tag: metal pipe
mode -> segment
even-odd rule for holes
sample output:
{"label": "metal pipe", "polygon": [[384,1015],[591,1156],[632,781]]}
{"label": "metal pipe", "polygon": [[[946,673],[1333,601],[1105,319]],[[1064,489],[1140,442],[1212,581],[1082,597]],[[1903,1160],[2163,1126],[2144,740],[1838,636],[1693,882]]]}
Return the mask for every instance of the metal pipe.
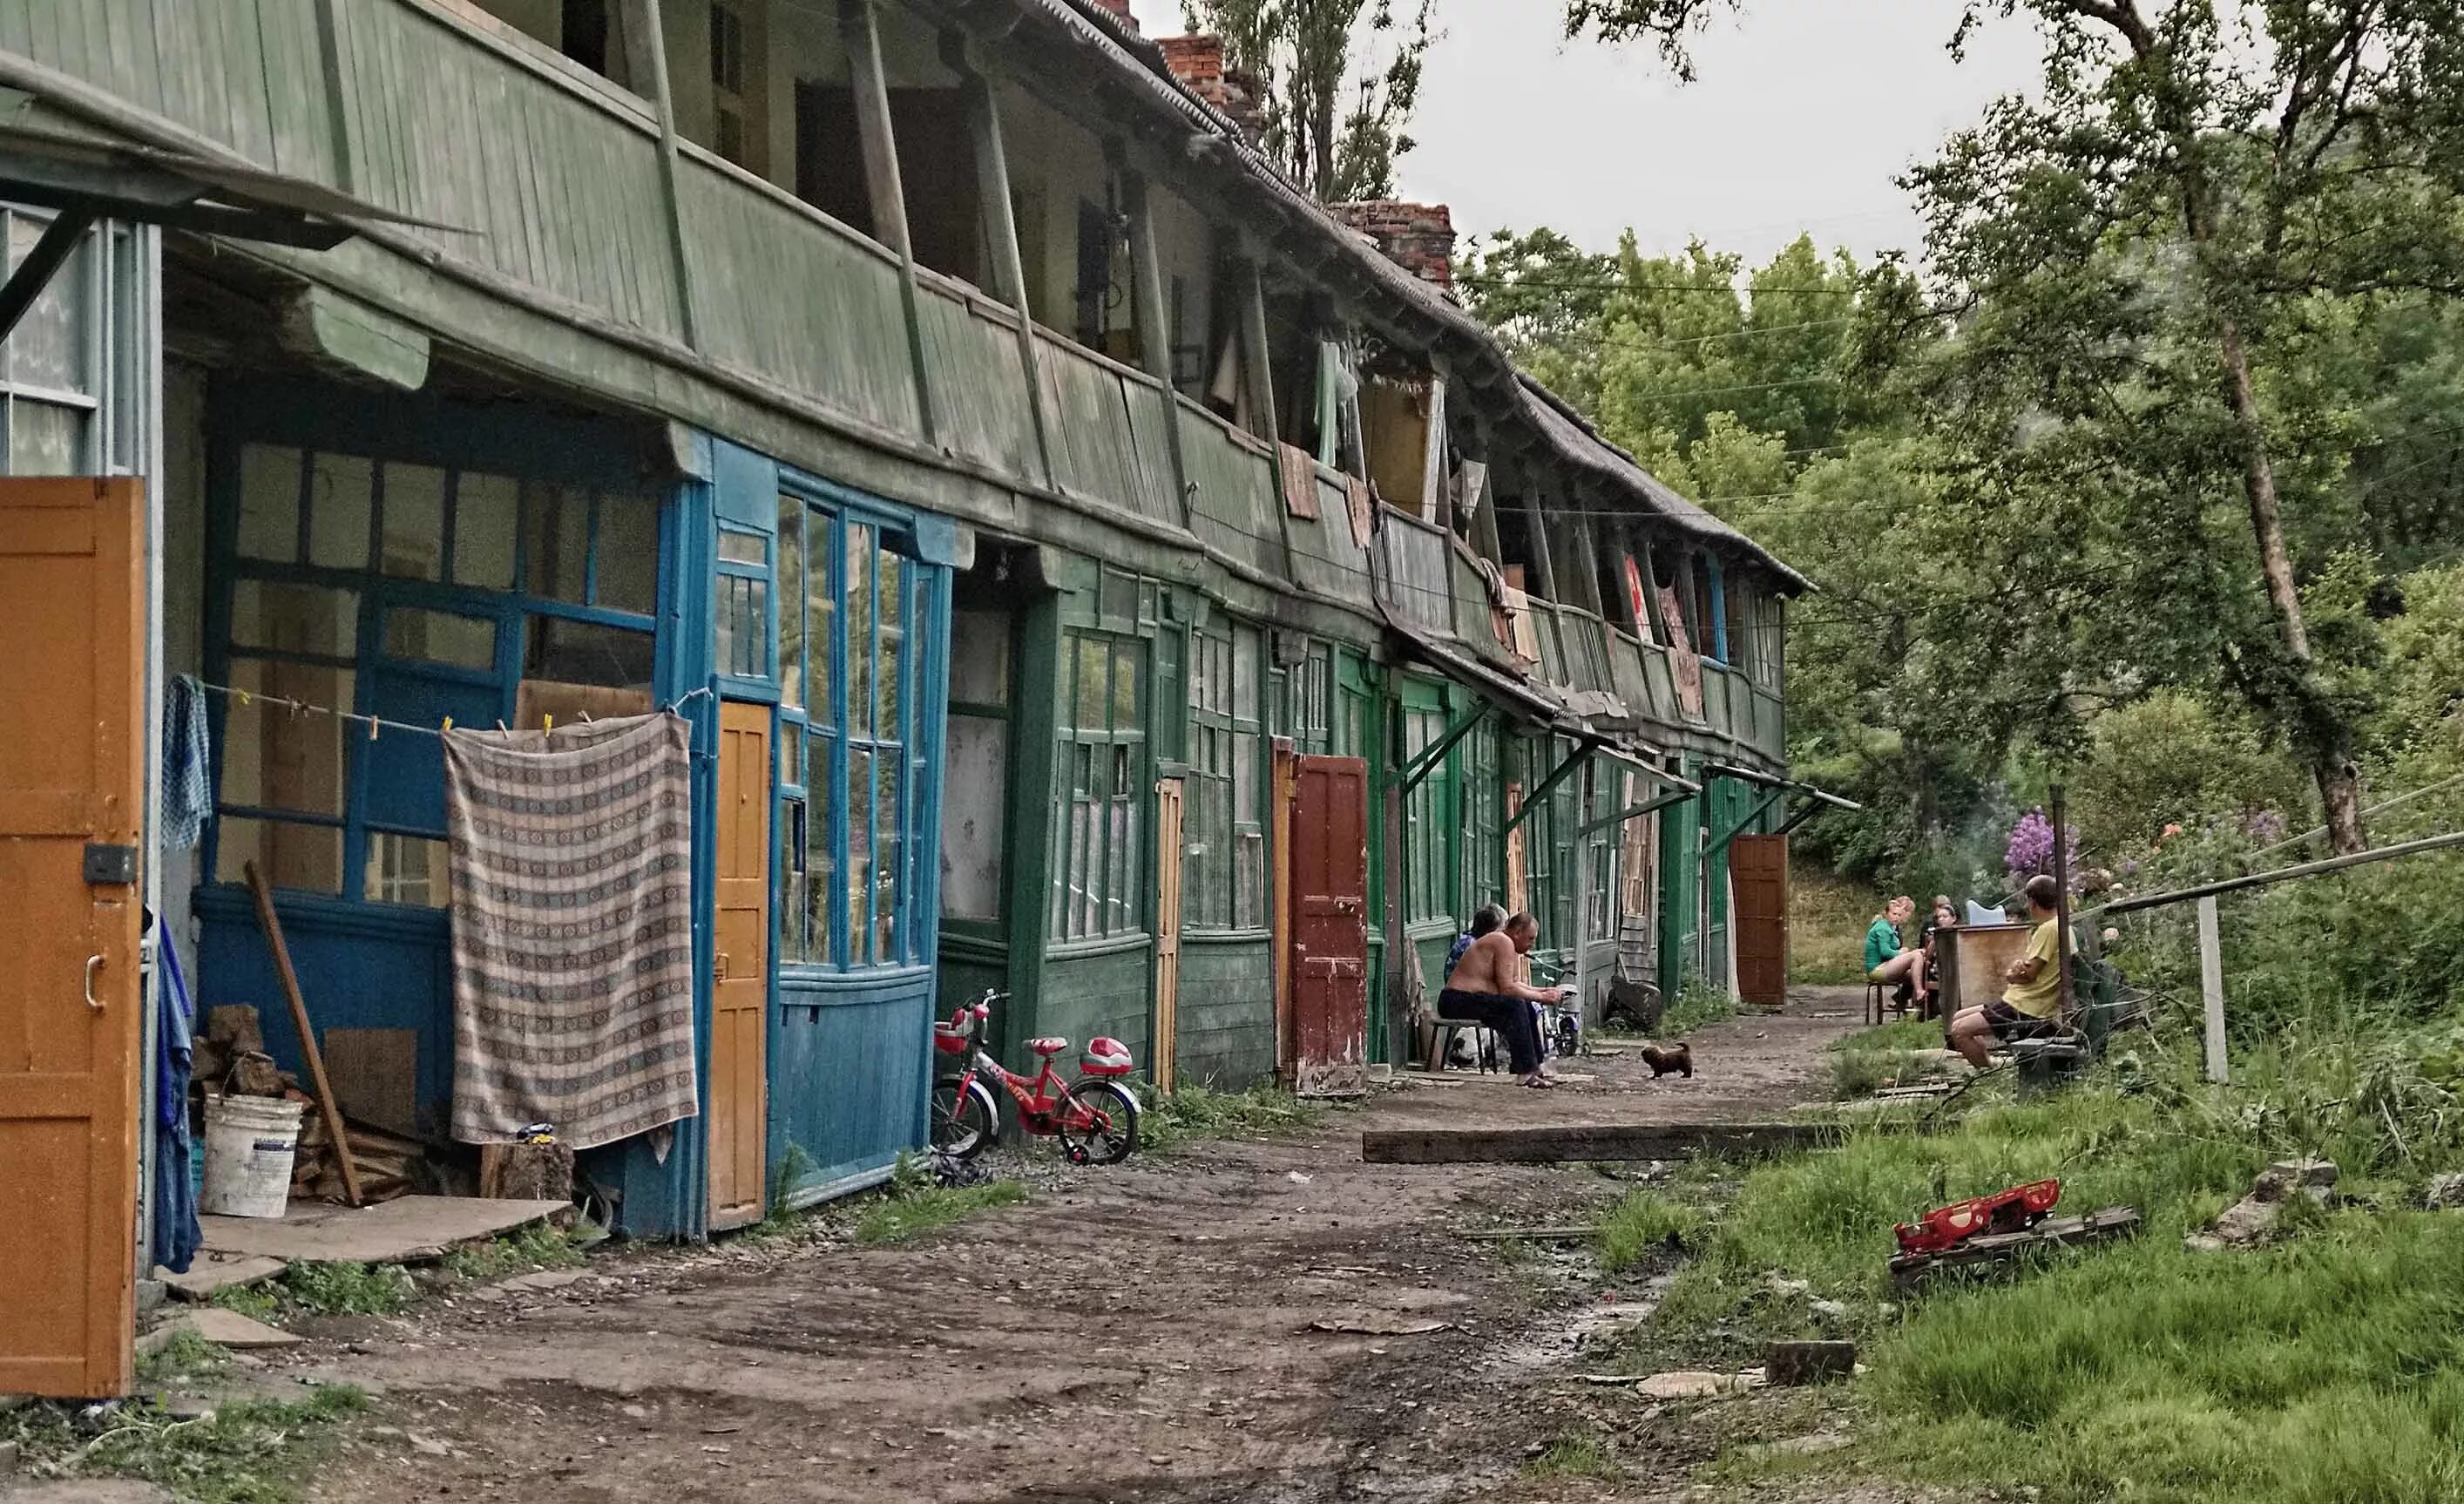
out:
{"label": "metal pipe", "polygon": [[2083,919],[2143,911],[2223,894],[2272,885],[2277,882],[2324,874],[2387,859],[2464,845],[2464,829],[2265,873],[2245,875],[2168,893],[2118,900],[2081,914]]}

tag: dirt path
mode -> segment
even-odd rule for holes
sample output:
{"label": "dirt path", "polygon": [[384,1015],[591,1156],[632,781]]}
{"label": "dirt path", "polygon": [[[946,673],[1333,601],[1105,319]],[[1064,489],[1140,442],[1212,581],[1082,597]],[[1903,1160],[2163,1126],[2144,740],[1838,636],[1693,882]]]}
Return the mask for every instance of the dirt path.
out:
{"label": "dirt path", "polygon": [[[1404,1124],[1711,1120],[1765,1114],[1822,1090],[1827,1042],[1855,1025],[1855,992],[1803,992],[1783,1014],[1743,1018],[1696,1034],[1697,1077],[1655,1082],[1632,1056],[1566,1062],[1582,1080],[1553,1094],[1462,1075],[1389,1093],[1289,1142],[1203,1145],[1110,1171],[1050,1171],[1056,1189],[908,1245],[879,1250],[791,1240],[607,1258],[560,1289],[468,1294],[404,1319],[337,1328],[289,1363],[321,1368],[377,1390],[385,1412],[324,1468],[315,1497],[363,1504],[460,1497],[566,1504],[640,1500],[1309,1500],[1536,1495],[1521,1472],[1537,1431],[1527,1400],[1546,1365],[1565,1361],[1565,1288],[1449,1231],[1498,1217],[1558,1221],[1624,1188],[1584,1167],[1386,1168],[1358,1162],[1359,1130]],[[1311,1331],[1313,1321],[1385,1330],[1389,1335]],[[1450,1325],[1420,1336],[1397,1330],[1430,1320]]]}

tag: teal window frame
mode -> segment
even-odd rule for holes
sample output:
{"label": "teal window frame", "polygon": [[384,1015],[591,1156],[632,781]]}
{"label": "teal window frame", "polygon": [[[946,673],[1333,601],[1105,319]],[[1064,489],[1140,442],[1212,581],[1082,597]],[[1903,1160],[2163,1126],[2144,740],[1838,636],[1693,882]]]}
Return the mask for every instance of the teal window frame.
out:
{"label": "teal window frame", "polygon": [[[1145,852],[1147,798],[1154,779],[1145,722],[1154,682],[1144,642],[1133,633],[1067,626],[1060,632],[1055,687],[1057,751],[1052,816],[1051,884],[1044,928],[1047,939],[1061,944],[1119,940],[1145,936],[1149,922]],[[1091,671],[1101,671],[1102,685],[1095,687]]]}

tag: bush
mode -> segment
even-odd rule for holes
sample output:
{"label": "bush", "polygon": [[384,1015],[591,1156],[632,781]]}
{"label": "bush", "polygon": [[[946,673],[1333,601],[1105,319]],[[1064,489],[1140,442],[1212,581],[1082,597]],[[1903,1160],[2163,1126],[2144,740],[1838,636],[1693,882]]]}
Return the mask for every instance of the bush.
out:
{"label": "bush", "polygon": [[1633,1191],[1601,1221],[1596,1233],[1602,1266],[1614,1273],[1641,1264],[1657,1253],[1683,1251],[1698,1244],[1710,1221],[1702,1207],[1646,1189]]}

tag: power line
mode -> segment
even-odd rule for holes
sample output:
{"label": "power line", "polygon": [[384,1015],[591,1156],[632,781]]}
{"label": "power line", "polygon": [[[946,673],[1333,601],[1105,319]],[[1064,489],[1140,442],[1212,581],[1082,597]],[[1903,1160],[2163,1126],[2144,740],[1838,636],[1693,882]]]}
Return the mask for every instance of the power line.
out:
{"label": "power line", "polygon": [[1729,285],[1630,280],[1620,277],[1595,278],[1550,278],[1505,274],[1457,273],[1452,279],[1459,284],[1547,291],[1642,291],[1720,294],[1735,299],[1741,297],[1830,296],[1856,297],[1861,290],[1857,288],[1809,287],[1742,289]]}

